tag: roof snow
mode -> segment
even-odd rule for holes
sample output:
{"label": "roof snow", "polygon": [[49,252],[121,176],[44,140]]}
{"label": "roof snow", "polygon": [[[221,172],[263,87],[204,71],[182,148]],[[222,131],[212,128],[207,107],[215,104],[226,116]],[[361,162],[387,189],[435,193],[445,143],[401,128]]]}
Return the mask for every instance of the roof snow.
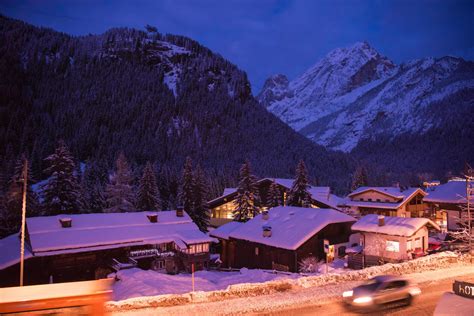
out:
{"label": "roof snow", "polygon": [[[0,240],[0,254],[1,252],[0,261],[0,270],[4,269],[17,263],[20,262],[20,237],[18,233],[6,237]],[[32,255],[31,252],[25,247],[24,259],[27,259],[33,256]]]}
{"label": "roof snow", "polygon": [[438,225],[426,218],[416,218],[396,217],[384,216],[384,222],[385,222],[383,226],[379,226],[379,215],[373,214],[369,214],[358,220],[352,227],[353,231],[369,232],[397,236],[402,236],[409,237],[413,235],[425,225],[430,225],[436,229],[440,229]]}
{"label": "roof snow", "polygon": [[72,219],[72,227],[63,229],[59,221],[64,215],[38,217],[27,218],[27,224],[31,247],[34,255],[50,255],[58,253],[94,250],[144,244],[174,242],[178,245],[210,242],[214,240],[198,230],[198,228],[185,212],[183,217],[177,217],[175,211],[163,211],[158,213],[158,223],[150,223],[147,217],[148,212],[118,213],[78,214],[67,214],[68,218]]}
{"label": "roof snow", "polygon": [[[353,222],[357,221],[353,217],[332,209],[303,208],[295,207],[286,207],[281,206],[270,209],[268,213],[270,219],[264,220],[261,214],[231,230],[228,236],[237,239],[246,240],[284,249],[295,250],[329,224],[338,223]],[[270,226],[272,230],[272,237],[262,237],[262,226]],[[222,228],[225,230],[232,227]],[[230,224],[222,225],[223,227]]]}
{"label": "roof snow", "polygon": [[[427,202],[440,203],[450,203],[459,204],[466,203],[466,180],[460,181],[450,181],[444,184],[431,188],[428,192],[428,196],[423,199]],[[474,202],[474,196],[471,196],[470,200]]]}
{"label": "roof snow", "polygon": [[233,221],[230,222],[225,224],[215,229],[211,232],[208,234],[212,237],[214,237],[228,240],[229,238],[230,233],[239,228],[244,223]]}

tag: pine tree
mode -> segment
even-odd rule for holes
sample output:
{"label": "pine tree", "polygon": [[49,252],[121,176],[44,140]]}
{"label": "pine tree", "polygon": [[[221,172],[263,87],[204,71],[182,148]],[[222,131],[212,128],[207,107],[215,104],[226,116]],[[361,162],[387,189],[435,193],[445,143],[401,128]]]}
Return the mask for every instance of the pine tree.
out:
{"label": "pine tree", "polygon": [[269,207],[276,207],[280,205],[282,205],[282,193],[275,181],[272,181],[267,194],[267,203]]}
{"label": "pine tree", "polygon": [[288,206],[308,207],[312,206],[311,205],[311,196],[308,191],[309,185],[308,177],[305,164],[301,159],[297,166],[295,179],[294,181],[288,197]]}
{"label": "pine tree", "polygon": [[181,203],[185,210],[191,218],[195,218],[194,217],[195,206],[194,199],[195,179],[194,179],[192,167],[192,161],[190,157],[186,157],[184,168],[182,173],[181,186],[179,193],[179,198],[178,196],[179,203]]}
{"label": "pine tree", "polygon": [[104,211],[109,213],[120,212],[130,212],[135,210],[134,205],[133,175],[126,158],[124,154],[121,152],[116,162],[116,171],[109,178],[109,183],[106,188],[106,196],[108,208]]}
{"label": "pine tree", "polygon": [[237,206],[233,213],[235,221],[243,222],[247,221],[256,215],[259,211],[258,207],[257,207],[259,199],[256,184],[256,178],[251,172],[250,162],[246,161],[242,166],[240,170],[239,183],[237,190],[237,196],[236,200]]}
{"label": "pine tree", "polygon": [[100,163],[94,161],[89,163],[88,162],[84,171],[81,184],[82,188],[84,211],[94,213],[99,213],[104,212],[107,206],[107,202],[105,196],[105,185],[107,181],[107,168]]}
{"label": "pine tree", "polygon": [[140,180],[137,195],[136,204],[138,209],[144,211],[161,211],[161,201],[159,191],[155,174],[154,169],[151,163],[147,162],[143,172],[142,178]]}
{"label": "pine tree", "polygon": [[59,141],[58,146],[53,154],[52,154],[45,159],[50,166],[44,172],[50,175],[47,184],[43,187],[44,208],[46,214],[79,213],[81,209],[80,203],[81,199],[80,188],[78,180],[74,172],[75,170],[75,165],[73,157],[63,141]]}
{"label": "pine tree", "polygon": [[[23,192],[23,179],[24,163],[27,156],[23,155],[16,163],[14,173],[10,181],[7,192],[0,198],[0,238],[19,231],[21,223]],[[40,215],[40,207],[37,195],[32,188],[33,180],[30,163],[28,164],[27,184],[26,205],[26,216],[28,217]]]}
{"label": "pine tree", "polygon": [[193,213],[194,217],[193,219],[201,231],[206,232],[208,231],[210,213],[208,207],[207,202],[209,195],[209,186],[204,172],[200,166],[198,166],[195,173],[195,185],[193,193],[194,197],[194,206],[195,208]]}
{"label": "pine tree", "polygon": [[353,191],[362,186],[367,186],[368,184],[368,178],[366,169],[362,166],[358,166],[354,172],[351,187],[351,191]]}

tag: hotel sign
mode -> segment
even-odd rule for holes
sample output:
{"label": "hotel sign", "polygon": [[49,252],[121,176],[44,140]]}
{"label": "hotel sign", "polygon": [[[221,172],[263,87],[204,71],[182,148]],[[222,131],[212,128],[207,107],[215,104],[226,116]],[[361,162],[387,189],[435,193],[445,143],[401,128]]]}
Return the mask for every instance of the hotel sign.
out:
{"label": "hotel sign", "polygon": [[474,299],[474,284],[472,283],[457,281],[456,280],[453,284],[453,292],[457,295],[472,299]]}

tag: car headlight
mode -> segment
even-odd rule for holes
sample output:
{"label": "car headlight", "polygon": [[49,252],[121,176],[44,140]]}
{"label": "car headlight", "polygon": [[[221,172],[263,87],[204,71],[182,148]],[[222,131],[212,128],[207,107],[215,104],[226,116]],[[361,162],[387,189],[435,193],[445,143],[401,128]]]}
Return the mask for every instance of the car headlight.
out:
{"label": "car headlight", "polygon": [[414,287],[409,289],[409,294],[413,296],[415,296],[421,294],[421,290],[417,287]]}
{"label": "car headlight", "polygon": [[359,304],[369,303],[372,302],[372,298],[367,296],[362,296],[364,297],[359,297],[353,300],[354,303]]}
{"label": "car headlight", "polygon": [[353,291],[351,290],[349,291],[347,291],[343,292],[342,296],[345,297],[352,297],[353,295]]}

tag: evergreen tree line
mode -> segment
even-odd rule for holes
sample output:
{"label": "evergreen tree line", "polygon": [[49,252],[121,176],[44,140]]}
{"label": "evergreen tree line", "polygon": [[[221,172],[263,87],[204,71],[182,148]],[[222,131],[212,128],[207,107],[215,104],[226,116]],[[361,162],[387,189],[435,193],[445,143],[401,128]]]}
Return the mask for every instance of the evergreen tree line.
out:
{"label": "evergreen tree line", "polygon": [[[156,168],[151,162],[147,162],[139,177],[135,176],[136,172],[130,166],[124,154],[120,153],[116,161],[114,170],[110,175],[106,167],[93,162],[80,166],[75,160],[64,141],[60,141],[54,152],[45,159],[48,166],[45,171],[48,176],[47,180],[38,185],[35,180],[31,171],[31,164],[28,164],[27,181],[27,216],[90,213],[109,213],[143,211],[158,211],[173,208],[178,204],[184,205],[185,210],[202,231],[207,231],[209,214],[207,206],[209,195],[209,183],[206,174],[200,166],[192,170],[192,159],[188,157],[178,187],[177,198],[169,200],[163,199],[157,178],[164,179],[166,177],[157,177]],[[16,163],[13,177],[8,181],[8,187],[0,193],[0,238],[19,231],[21,222],[24,170],[26,157],[24,154]],[[169,188],[164,194],[170,195]]]}

